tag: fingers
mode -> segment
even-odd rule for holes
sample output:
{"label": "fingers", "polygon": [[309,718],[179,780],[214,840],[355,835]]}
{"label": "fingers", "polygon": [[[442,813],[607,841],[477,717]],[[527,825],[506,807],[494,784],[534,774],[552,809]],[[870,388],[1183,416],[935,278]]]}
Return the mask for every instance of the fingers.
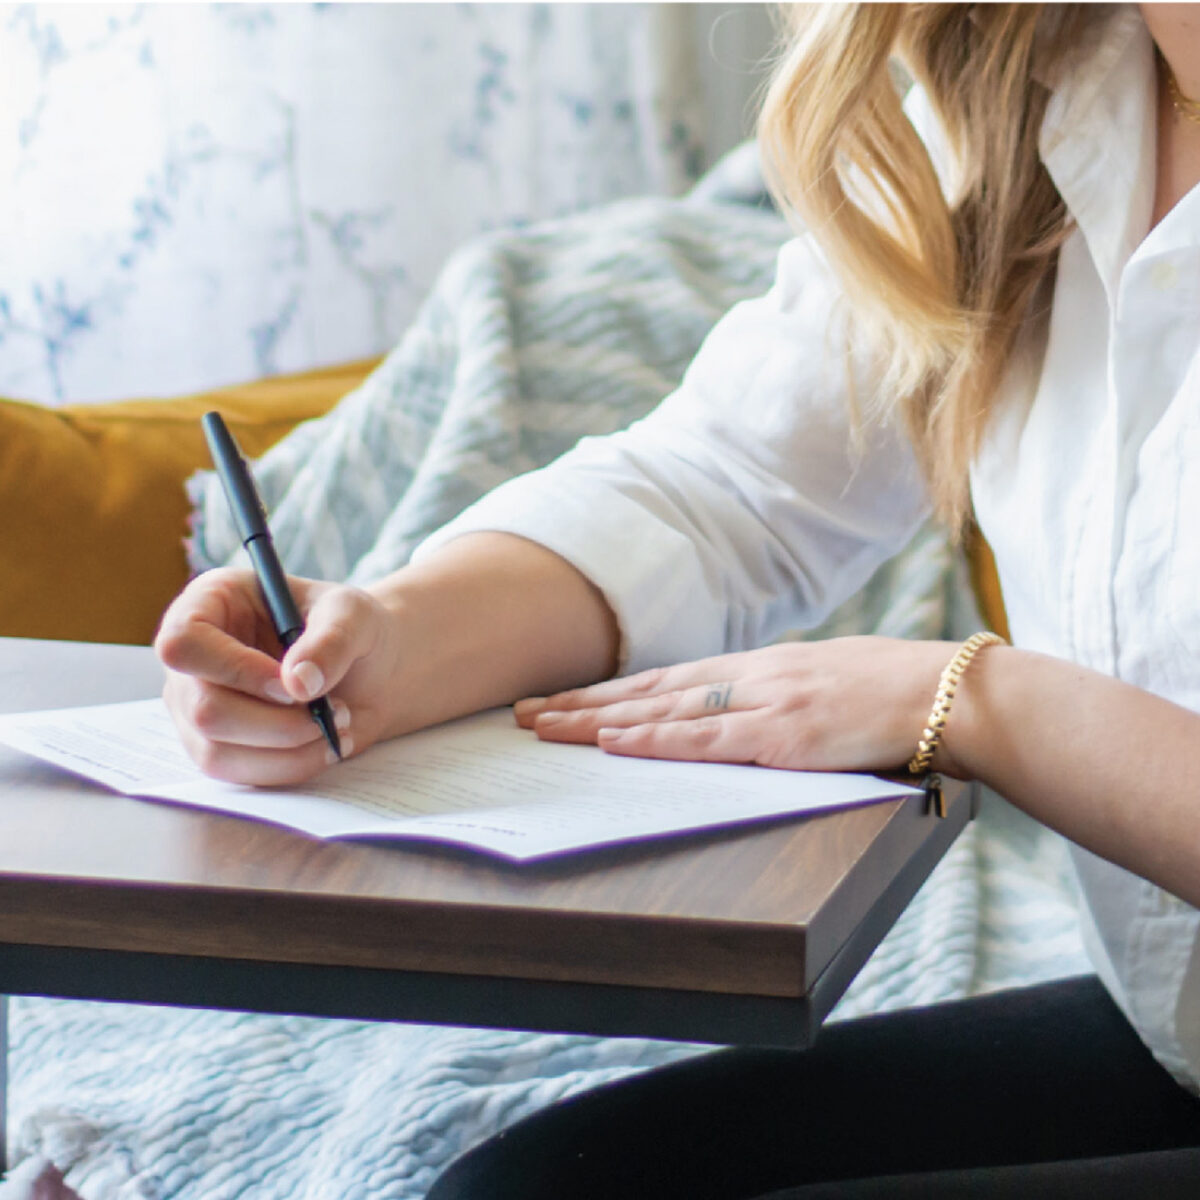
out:
{"label": "fingers", "polygon": [[260,623],[266,619],[258,603],[253,576],[248,572],[225,570],[209,572],[192,581],[166,611],[153,645],[160,660],[171,671],[194,676],[221,687],[283,703],[291,699],[279,680],[279,664],[263,646],[267,644],[258,636]]}
{"label": "fingers", "polygon": [[156,652],[166,667],[223,687],[280,702],[307,701],[328,693],[345,675],[355,661],[370,652],[378,635],[378,622],[372,619],[377,604],[359,589],[288,578],[301,611],[306,613],[306,628],[279,663],[269,651],[279,644],[267,621],[252,573],[224,568],[204,573],[187,586],[165,614],[154,644]]}
{"label": "fingers", "polygon": [[604,728],[598,731],[597,744],[607,752],[630,756],[699,762],[760,763],[760,746],[763,727],[754,710],[693,719],[644,724],[622,729]]}
{"label": "fingers", "polygon": [[[183,678],[163,691],[167,705],[177,722],[181,722],[207,740],[220,743],[276,749],[288,749],[303,746],[324,736],[305,705],[264,702],[234,690]],[[342,701],[335,699],[331,701],[337,726],[342,730],[349,727],[349,710]]]}
{"label": "fingers", "polygon": [[[276,704],[180,674],[169,676],[162,695],[188,754],[207,775],[231,782],[261,785],[292,784],[311,777],[336,760],[305,704]],[[349,708],[335,697],[331,702],[345,757],[353,751]]]}
{"label": "fingers", "polygon": [[228,782],[261,786],[276,786],[303,783],[335,763],[336,757],[316,728],[315,724],[309,721],[317,736],[303,746],[275,749],[213,741],[203,737],[186,724],[179,724],[180,736],[185,748],[200,769],[210,777]]}
{"label": "fingers", "polygon": [[743,682],[736,685],[728,681],[718,681],[689,688],[584,708],[549,709],[526,715],[523,724],[534,729],[541,740],[582,743],[595,742],[601,729],[627,728],[651,723],[688,722],[733,711],[748,711],[761,707],[765,699],[753,683]]}
{"label": "fingers", "polygon": [[658,668],[545,697],[535,697],[520,701],[513,707],[517,720],[522,727],[532,728],[538,714],[549,711],[562,712],[597,708],[626,701],[658,696],[710,684],[727,683],[745,675],[753,665],[755,652],[719,656],[664,668]]}
{"label": "fingers", "polygon": [[290,696],[302,701],[312,700],[336,688],[356,662],[372,653],[379,638],[380,625],[375,602],[364,593],[352,588],[336,587],[326,589],[317,594],[307,614],[305,631],[288,650],[281,663],[280,677]]}
{"label": "fingers", "polygon": [[652,671],[546,697],[523,701],[514,707],[519,723],[544,740],[595,744],[612,753],[669,759],[739,763],[806,768],[814,761],[814,732],[823,726],[812,705],[822,691],[813,684],[818,677],[803,647],[783,645],[721,656]]}

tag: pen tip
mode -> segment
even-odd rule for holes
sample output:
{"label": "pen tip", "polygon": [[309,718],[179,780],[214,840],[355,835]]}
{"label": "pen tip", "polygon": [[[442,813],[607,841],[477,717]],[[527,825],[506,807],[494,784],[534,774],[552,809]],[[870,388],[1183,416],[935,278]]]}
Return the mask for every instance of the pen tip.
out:
{"label": "pen tip", "polygon": [[310,713],[318,726],[321,730],[329,747],[336,756],[337,761],[342,761],[343,757],[342,749],[333,714],[327,698],[322,698],[310,703],[309,707]]}

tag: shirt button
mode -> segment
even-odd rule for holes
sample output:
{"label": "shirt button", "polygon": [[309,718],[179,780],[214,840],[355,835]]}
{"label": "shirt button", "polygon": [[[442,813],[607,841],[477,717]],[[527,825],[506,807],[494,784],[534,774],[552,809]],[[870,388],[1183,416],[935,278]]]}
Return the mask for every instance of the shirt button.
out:
{"label": "shirt button", "polygon": [[1168,291],[1175,287],[1179,280],[1179,273],[1174,264],[1168,261],[1160,261],[1151,268],[1151,282],[1159,291]]}

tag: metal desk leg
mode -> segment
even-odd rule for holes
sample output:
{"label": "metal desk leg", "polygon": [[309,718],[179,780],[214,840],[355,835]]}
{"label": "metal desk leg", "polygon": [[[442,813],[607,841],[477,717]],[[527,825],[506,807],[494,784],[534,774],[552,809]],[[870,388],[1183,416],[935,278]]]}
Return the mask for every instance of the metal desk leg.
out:
{"label": "metal desk leg", "polygon": [[5,1174],[9,1166],[6,1136],[7,1118],[7,1061],[8,1039],[8,997],[0,992],[0,1180]]}

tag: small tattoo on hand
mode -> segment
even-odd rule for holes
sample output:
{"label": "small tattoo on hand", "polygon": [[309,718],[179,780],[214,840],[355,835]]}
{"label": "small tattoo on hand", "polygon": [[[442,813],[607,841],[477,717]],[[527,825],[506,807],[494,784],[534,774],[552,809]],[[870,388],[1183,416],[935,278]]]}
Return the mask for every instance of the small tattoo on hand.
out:
{"label": "small tattoo on hand", "polygon": [[704,708],[708,710],[723,710],[728,708],[733,686],[729,683],[711,686],[705,697]]}

